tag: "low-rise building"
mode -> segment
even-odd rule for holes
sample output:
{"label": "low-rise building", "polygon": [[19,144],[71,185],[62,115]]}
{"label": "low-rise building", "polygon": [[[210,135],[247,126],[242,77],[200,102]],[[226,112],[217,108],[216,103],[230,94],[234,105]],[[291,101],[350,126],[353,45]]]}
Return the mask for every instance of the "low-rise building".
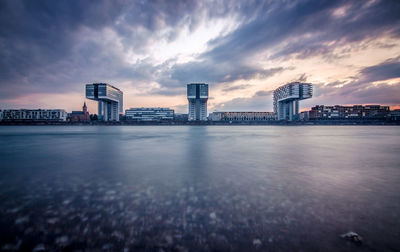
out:
{"label": "low-rise building", "polygon": [[3,115],[3,111],[1,109],[0,111],[0,121],[2,121]]}
{"label": "low-rise building", "polygon": [[173,109],[165,108],[130,108],[125,111],[125,114],[126,120],[147,121],[154,121],[169,120],[173,120],[174,118],[174,111]]}
{"label": "low-rise building", "polygon": [[8,110],[3,110],[3,121],[66,121],[67,119],[68,113],[63,109],[49,109],[45,110],[41,109],[6,109]]}
{"label": "low-rise building", "polygon": [[391,120],[394,120],[399,121],[400,119],[400,109],[394,109],[396,110],[392,110],[390,113]]}
{"label": "low-rise building", "polygon": [[276,116],[275,113],[271,112],[211,112],[209,116],[209,120],[214,121],[265,121],[276,120]]}
{"label": "low-rise building", "polygon": [[86,122],[90,121],[90,116],[88,110],[87,112],[87,108],[86,103],[84,103],[82,111],[72,111],[68,116],[69,121],[74,122]]}
{"label": "low-rise building", "polygon": [[309,120],[309,111],[304,111],[300,113],[299,116],[299,120],[306,121],[304,120]]}
{"label": "low-rise building", "polygon": [[310,109],[309,114],[309,120],[324,120],[347,119],[352,119],[356,120],[365,119],[386,119],[390,117],[390,110],[389,106],[373,105],[364,105],[366,106],[361,105],[345,106],[338,105],[332,106],[318,105]]}
{"label": "low-rise building", "polygon": [[174,116],[174,120],[177,121],[188,121],[188,114],[175,114]]}

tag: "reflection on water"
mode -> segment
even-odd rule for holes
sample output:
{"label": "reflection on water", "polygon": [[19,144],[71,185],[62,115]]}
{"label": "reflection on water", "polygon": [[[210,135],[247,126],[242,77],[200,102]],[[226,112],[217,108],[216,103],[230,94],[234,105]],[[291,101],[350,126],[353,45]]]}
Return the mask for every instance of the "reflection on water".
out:
{"label": "reflection on water", "polygon": [[[105,127],[0,127],[1,176],[0,181],[0,245],[2,250],[38,251],[45,250],[75,251],[85,249],[112,251],[170,250],[185,251],[224,251],[228,250],[291,251],[295,250],[312,251],[395,251],[400,248],[400,155],[400,127],[341,127],[317,126],[299,127],[247,126]],[[353,230],[365,238],[361,246],[343,240],[339,235]]]}

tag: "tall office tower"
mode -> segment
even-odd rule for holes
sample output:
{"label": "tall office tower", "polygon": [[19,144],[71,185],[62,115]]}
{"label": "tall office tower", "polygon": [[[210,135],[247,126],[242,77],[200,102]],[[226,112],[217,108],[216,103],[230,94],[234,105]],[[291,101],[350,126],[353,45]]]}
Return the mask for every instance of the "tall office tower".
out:
{"label": "tall office tower", "polygon": [[208,89],[208,84],[202,83],[192,83],[187,85],[187,96],[189,104],[188,119],[190,121],[195,121],[193,120],[202,121],[206,121],[207,119],[207,111]]}
{"label": "tall office tower", "polygon": [[92,84],[86,84],[86,98],[89,99],[98,101],[98,116],[99,120],[110,121],[119,121],[119,114],[123,113],[123,92],[117,88],[109,84],[103,83],[94,83]]}
{"label": "tall office tower", "polygon": [[298,119],[299,109],[299,100],[307,99],[312,97],[312,84],[308,83],[292,82],[294,83],[289,83],[276,89],[273,94],[274,104],[274,111],[277,115],[277,120],[288,120],[290,121],[294,119]]}

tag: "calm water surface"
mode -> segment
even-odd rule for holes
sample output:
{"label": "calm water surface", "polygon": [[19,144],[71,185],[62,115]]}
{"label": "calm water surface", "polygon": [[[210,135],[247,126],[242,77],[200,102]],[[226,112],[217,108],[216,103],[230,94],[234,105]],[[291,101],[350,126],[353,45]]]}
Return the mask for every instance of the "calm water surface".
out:
{"label": "calm water surface", "polygon": [[[7,127],[0,127],[0,250],[43,251],[230,251],[400,251],[400,127],[360,126],[297,126],[293,127],[275,126],[153,126],[139,127],[49,126]],[[358,245],[340,238],[340,234],[353,231],[363,236],[363,243]]]}

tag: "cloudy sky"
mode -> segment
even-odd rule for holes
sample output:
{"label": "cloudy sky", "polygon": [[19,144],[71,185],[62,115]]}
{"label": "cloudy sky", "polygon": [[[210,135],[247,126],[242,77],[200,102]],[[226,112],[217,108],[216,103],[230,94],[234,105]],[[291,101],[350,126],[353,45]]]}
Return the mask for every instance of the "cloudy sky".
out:
{"label": "cloudy sky", "polygon": [[[185,1],[162,0],[156,1],[87,1],[54,0],[40,1],[0,0],[0,108],[63,108],[68,111],[80,109],[84,100],[84,83],[107,82],[120,88],[124,93],[124,108],[148,106],[172,107],[178,112],[187,112],[186,83],[205,82],[210,84],[209,111],[272,111],[272,89],[291,81],[306,81],[314,84],[314,97],[301,103],[303,109],[319,104],[385,104],[395,108],[400,108],[400,0],[342,1],[327,0],[303,1],[298,0],[264,1],[257,0]],[[96,102],[88,101],[90,112],[96,113]]]}

